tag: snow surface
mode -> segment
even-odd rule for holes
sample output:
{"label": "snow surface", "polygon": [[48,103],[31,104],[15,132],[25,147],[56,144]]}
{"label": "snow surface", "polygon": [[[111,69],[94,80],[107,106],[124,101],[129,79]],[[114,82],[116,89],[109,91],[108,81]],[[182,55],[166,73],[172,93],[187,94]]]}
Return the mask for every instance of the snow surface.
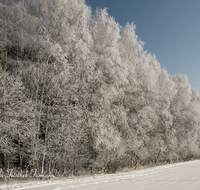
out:
{"label": "snow surface", "polygon": [[155,190],[159,189],[166,190],[179,190],[177,189],[186,190],[195,190],[200,189],[200,159],[195,161],[191,161],[154,167],[152,168],[137,170],[129,172],[102,175],[98,175],[82,178],[69,179],[61,180],[39,181],[35,182],[6,184],[0,185],[0,190],[62,190],[71,189],[84,190],[92,190],[90,189],[98,190],[102,190],[106,189],[113,190],[131,189],[142,190]]}

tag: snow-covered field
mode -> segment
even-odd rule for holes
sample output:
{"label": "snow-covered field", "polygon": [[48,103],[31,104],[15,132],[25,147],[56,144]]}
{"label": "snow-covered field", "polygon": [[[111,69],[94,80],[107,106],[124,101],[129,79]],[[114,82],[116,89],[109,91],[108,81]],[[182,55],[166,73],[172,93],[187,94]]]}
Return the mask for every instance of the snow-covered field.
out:
{"label": "snow-covered field", "polygon": [[158,166],[153,168],[144,169],[121,173],[102,175],[97,175],[90,177],[70,179],[61,180],[39,181],[35,182],[8,184],[0,184],[0,190],[62,190],[70,189],[85,190],[120,190],[124,189],[149,190],[179,190],[177,189],[186,190],[200,190],[200,160],[195,160],[197,161],[192,161],[174,164],[170,164],[162,166]]}

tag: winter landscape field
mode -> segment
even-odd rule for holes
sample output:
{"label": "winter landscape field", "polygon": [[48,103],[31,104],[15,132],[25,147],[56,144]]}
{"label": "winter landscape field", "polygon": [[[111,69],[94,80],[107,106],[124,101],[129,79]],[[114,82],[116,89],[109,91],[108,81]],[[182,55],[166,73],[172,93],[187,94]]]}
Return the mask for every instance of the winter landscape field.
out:
{"label": "winter landscape field", "polygon": [[[199,173],[200,161],[189,161],[200,159],[200,96],[197,89],[191,88],[186,75],[171,75],[167,70],[162,68],[155,55],[144,49],[144,42],[137,36],[135,23],[128,23],[122,26],[110,15],[107,8],[92,9],[85,0],[0,0],[0,175],[10,175],[8,171],[26,172],[31,176],[35,170],[38,176],[55,176],[55,178],[45,181],[36,180],[25,183],[13,183],[13,179],[8,183],[1,183],[0,190],[18,189],[40,190],[49,189],[55,190],[74,189],[139,189],[196,189],[199,185]],[[144,168],[157,165],[164,165],[159,167],[137,170],[139,168]],[[165,165],[163,164],[183,162],[184,163]],[[130,172],[117,173],[126,169]],[[62,180],[55,179],[61,176]]]}
{"label": "winter landscape field", "polygon": [[191,161],[173,164],[171,164],[144,169],[121,173],[102,175],[97,175],[86,177],[79,178],[58,180],[42,181],[43,182],[38,181],[25,183],[0,184],[0,190],[62,190],[70,189],[85,190],[106,190],[104,189],[113,190],[129,190],[127,189],[145,190],[199,190],[200,184],[200,160]]}

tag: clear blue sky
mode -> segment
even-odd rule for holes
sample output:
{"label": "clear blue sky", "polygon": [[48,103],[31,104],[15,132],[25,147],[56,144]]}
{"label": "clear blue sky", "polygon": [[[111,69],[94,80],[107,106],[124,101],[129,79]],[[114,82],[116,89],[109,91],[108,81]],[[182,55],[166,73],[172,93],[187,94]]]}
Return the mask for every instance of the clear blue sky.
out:
{"label": "clear blue sky", "polygon": [[136,25],[136,33],[145,43],[144,49],[153,54],[155,54],[162,67],[166,69],[172,75],[187,74],[191,86],[194,87],[200,91],[200,0],[86,0],[87,4],[91,6],[94,11],[96,7],[103,8],[107,6],[109,15],[113,16],[118,23],[123,26],[128,22],[134,22]]}

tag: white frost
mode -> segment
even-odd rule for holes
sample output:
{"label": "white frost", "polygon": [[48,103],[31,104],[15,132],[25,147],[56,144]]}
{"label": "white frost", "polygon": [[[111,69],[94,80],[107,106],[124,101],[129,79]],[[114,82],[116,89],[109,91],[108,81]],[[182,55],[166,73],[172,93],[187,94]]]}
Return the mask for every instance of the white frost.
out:
{"label": "white frost", "polygon": [[[164,165],[146,169],[137,170],[129,172],[119,173],[114,174],[96,175],[88,177],[82,178],[69,179],[53,181],[54,180],[39,182],[41,181],[35,182],[21,183],[9,184],[5,184],[0,186],[0,190],[48,190],[64,190],[68,189],[75,188],[88,189],[90,185],[91,186],[97,187],[98,190],[102,189],[101,188],[100,185],[108,183],[109,184],[112,182],[117,182],[121,181],[122,185],[124,180],[128,180],[130,181],[138,178],[142,181],[146,175],[147,176],[158,174],[165,173],[171,170],[175,170],[178,171],[179,169],[190,168],[197,168],[200,166],[200,162],[199,160],[195,161],[191,161],[173,164]],[[117,187],[114,189],[118,189],[118,183],[113,185]]]}

